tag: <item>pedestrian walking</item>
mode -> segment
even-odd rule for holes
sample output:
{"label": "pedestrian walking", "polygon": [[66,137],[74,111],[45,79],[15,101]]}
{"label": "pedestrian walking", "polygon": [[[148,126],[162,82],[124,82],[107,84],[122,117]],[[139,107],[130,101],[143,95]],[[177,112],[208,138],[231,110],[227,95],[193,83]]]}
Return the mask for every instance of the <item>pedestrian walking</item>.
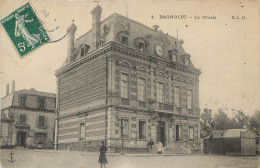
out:
{"label": "pedestrian walking", "polygon": [[107,152],[107,148],[102,140],[101,145],[99,151],[100,151],[99,160],[98,162],[101,164],[101,168],[102,168],[103,164],[105,168],[106,168],[105,164],[108,163],[105,153]]}
{"label": "pedestrian walking", "polygon": [[158,140],[157,145],[157,154],[162,154],[163,150],[163,146],[160,140]]}
{"label": "pedestrian walking", "polygon": [[153,147],[154,143],[152,139],[151,138],[148,142],[147,146],[149,150],[152,150],[152,145]]}

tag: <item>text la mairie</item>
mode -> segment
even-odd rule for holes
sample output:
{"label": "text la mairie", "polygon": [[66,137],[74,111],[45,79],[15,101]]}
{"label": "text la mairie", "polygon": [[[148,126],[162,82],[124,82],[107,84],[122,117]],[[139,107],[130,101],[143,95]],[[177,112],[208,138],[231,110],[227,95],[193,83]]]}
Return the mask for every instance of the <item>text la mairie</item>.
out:
{"label": "text la mairie", "polygon": [[160,139],[165,147],[165,151],[172,151],[181,150],[185,152],[189,152],[200,148],[199,121],[200,110],[199,105],[199,80],[200,70],[195,68],[190,59],[190,55],[186,53],[182,47],[183,41],[164,33],[155,26],[151,28],[116,13],[101,21],[102,8],[98,5],[91,11],[92,17],[92,29],[74,41],[77,28],[74,22],[68,29],[69,46],[67,58],[63,66],[56,71],[57,81],[57,111],[55,145],[57,149],[85,150],[92,151],[98,150],[99,141],[105,141],[110,152],[118,152],[121,148],[123,138],[124,151],[147,151],[147,141],[151,138],[156,142]]}

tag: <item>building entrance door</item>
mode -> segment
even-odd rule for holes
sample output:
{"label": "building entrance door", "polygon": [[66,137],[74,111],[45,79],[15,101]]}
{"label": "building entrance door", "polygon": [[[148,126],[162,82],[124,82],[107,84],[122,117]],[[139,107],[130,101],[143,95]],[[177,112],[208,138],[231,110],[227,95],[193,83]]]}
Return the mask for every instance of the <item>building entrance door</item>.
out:
{"label": "building entrance door", "polygon": [[24,146],[25,145],[26,137],[26,132],[17,132],[17,146]]}
{"label": "building entrance door", "polygon": [[164,147],[166,142],[165,127],[165,122],[161,121],[158,121],[157,130],[157,142],[160,140],[162,143]]}

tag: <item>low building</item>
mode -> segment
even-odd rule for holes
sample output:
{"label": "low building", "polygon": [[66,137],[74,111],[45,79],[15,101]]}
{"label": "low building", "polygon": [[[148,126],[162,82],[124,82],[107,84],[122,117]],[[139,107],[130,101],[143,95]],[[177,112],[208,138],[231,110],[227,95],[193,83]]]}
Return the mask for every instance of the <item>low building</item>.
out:
{"label": "low building", "polygon": [[56,95],[52,93],[41,92],[34,89],[27,90],[25,88],[24,90],[14,91],[1,99],[1,113],[0,136],[0,140],[1,148],[17,146],[28,147],[35,147],[53,148],[54,130],[54,126]]}
{"label": "low building", "polygon": [[204,139],[204,154],[213,154],[234,155],[256,155],[256,135],[249,130],[247,129],[229,129],[225,131],[217,131],[210,137],[206,139]]}

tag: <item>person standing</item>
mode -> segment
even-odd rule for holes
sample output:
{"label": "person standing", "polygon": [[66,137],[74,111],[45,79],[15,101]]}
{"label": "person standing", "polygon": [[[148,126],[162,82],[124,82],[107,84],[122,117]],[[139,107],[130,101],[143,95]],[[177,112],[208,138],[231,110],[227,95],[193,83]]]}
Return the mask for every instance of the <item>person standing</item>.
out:
{"label": "person standing", "polygon": [[105,168],[106,168],[105,164],[108,163],[105,153],[107,152],[107,148],[102,140],[101,145],[99,151],[100,151],[99,160],[98,162],[101,164],[101,168],[102,168],[103,164]]}
{"label": "person standing", "polygon": [[157,147],[157,154],[162,154],[163,150],[163,146],[160,140],[158,140]]}
{"label": "person standing", "polygon": [[152,145],[153,147],[154,143],[152,140],[151,138],[148,142],[147,146],[150,152],[152,149]]}

